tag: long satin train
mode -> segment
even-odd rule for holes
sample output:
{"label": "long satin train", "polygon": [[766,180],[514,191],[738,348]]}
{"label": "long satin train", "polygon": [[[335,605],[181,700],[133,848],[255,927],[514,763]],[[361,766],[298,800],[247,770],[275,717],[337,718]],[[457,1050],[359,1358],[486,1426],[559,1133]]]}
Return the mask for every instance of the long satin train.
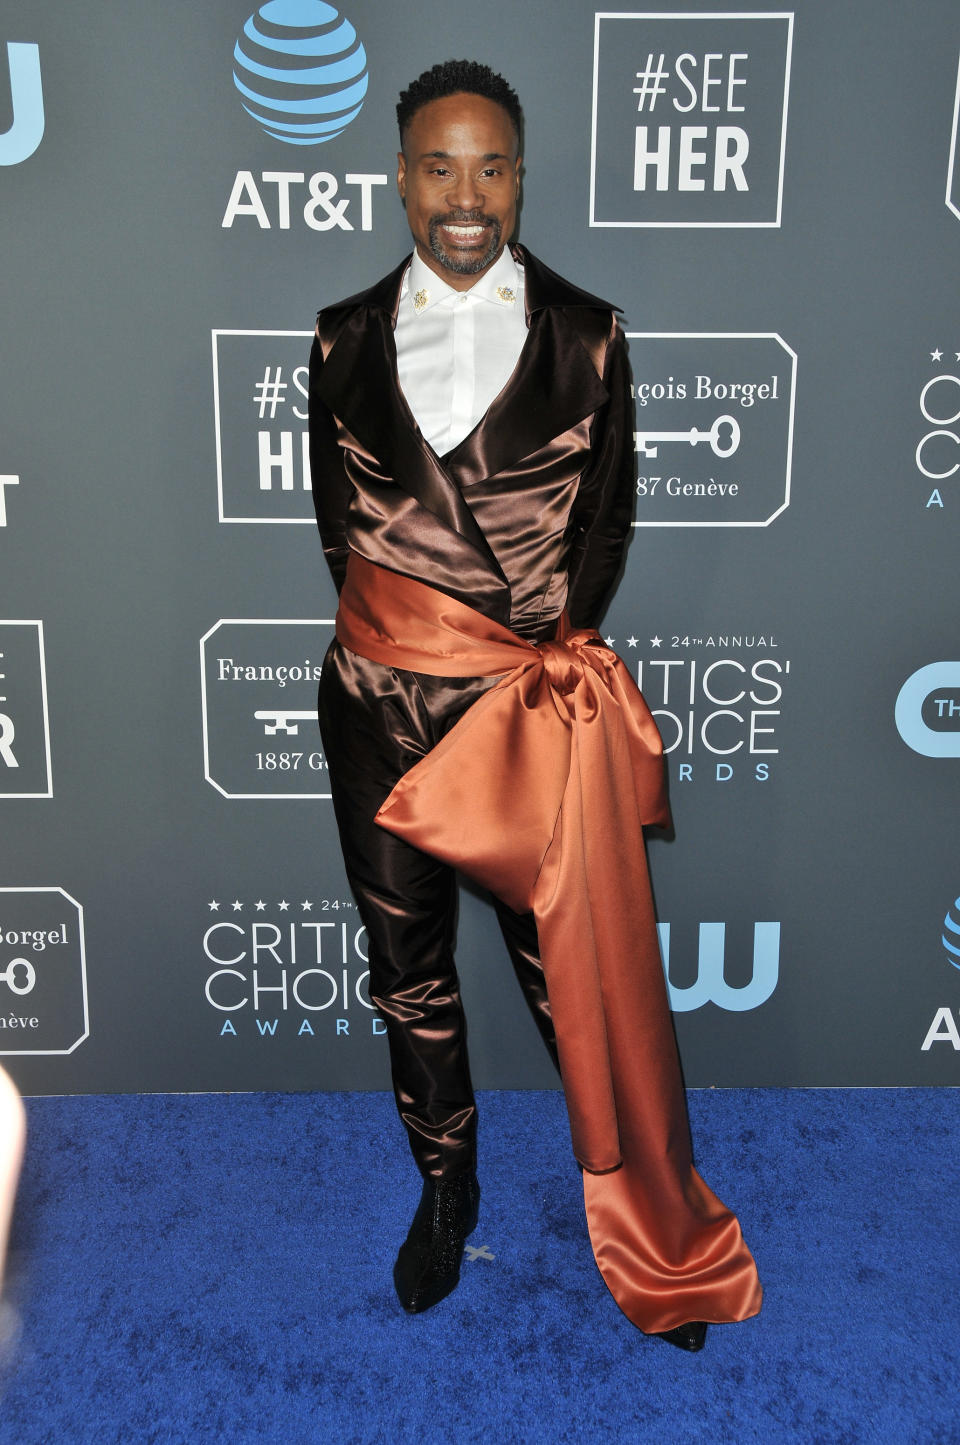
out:
{"label": "long satin train", "polygon": [[612,1294],[631,1321],[652,1334],[694,1319],[717,1322],[745,1319],[760,1310],[761,1285],[735,1216],[714,1196],[692,1166],[689,1130],[656,933],[642,825],[668,821],[661,742],[651,715],[625,666],[592,629],[566,630],[554,641],[533,645],[464,604],[422,583],[389,572],[353,554],[340,600],[336,634],[344,647],[380,663],[434,676],[500,676],[435,748],[400,780],[377,814],[377,822],[423,851],[459,868],[519,912],[535,913],[576,1157],[584,1168],[585,1204],[595,1259]]}

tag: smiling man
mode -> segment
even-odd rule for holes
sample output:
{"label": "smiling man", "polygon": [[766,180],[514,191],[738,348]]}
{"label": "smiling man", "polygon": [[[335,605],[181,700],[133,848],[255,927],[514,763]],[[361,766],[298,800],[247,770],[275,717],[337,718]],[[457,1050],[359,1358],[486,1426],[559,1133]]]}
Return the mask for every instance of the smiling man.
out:
{"label": "smiling man", "polygon": [[642,825],[667,822],[661,740],[629,673],[593,630],[621,563],[634,505],[633,416],[625,343],[611,305],[561,279],[512,240],[520,188],[521,107],[508,83],[481,64],[451,60],[423,74],[399,98],[398,186],[415,244],[415,252],[372,288],[320,312],[311,360],[310,423],[313,488],[324,551],[340,595],[336,637],[324,663],[318,707],[346,870],[369,938],[370,995],[386,1024],[396,1100],[423,1183],[420,1203],[393,1270],[398,1297],[410,1313],[432,1307],[457,1285],[465,1240],[477,1223],[476,1116],[453,952],[457,867],[489,889],[511,960],[542,1037],[562,1072],[595,1258],[617,1303],[640,1328],[690,1351],[702,1347],[707,1321],[742,1320],[760,1309],[760,1284],[736,1221],[695,1172],[646,871]]}

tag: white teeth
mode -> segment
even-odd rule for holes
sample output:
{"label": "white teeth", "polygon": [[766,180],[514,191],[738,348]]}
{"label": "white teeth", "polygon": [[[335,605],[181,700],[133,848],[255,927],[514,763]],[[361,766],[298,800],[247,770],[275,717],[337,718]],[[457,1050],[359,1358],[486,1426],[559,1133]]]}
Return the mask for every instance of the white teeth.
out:
{"label": "white teeth", "polygon": [[452,233],[459,236],[474,236],[482,234],[484,227],[481,225],[468,225],[470,226],[452,224],[448,224],[445,228]]}

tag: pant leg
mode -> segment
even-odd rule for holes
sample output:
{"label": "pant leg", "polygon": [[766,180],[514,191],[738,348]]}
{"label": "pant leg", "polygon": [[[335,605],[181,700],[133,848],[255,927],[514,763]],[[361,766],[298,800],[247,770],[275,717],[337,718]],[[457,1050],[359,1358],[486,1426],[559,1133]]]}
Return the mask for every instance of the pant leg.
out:
{"label": "pant leg", "polygon": [[532,913],[518,914],[494,896],[493,901],[501,931],[519,983],[533,1018],[555,1066],[559,1073],[559,1065],[555,1034],[540,955],[535,919]]}
{"label": "pant leg", "polygon": [[368,936],[371,996],[386,1024],[396,1102],[417,1164],[424,1176],[446,1178],[476,1167],[476,1109],[470,1078],[464,1018],[453,952],[456,911],[455,872],[376,825],[374,815],[399,778],[426,754],[487,684],[486,680],[425,679],[360,658],[334,643],[325,659],[319,693],[319,713],[345,867]]}

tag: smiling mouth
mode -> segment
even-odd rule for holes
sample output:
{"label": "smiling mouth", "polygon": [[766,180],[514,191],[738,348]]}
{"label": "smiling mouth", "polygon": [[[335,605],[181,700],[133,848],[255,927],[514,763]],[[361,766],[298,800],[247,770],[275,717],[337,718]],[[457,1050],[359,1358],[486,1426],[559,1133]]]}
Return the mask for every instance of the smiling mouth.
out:
{"label": "smiling mouth", "polygon": [[440,227],[444,232],[455,239],[468,241],[476,239],[484,235],[487,228],[484,224],[468,224],[449,222],[443,222]]}

